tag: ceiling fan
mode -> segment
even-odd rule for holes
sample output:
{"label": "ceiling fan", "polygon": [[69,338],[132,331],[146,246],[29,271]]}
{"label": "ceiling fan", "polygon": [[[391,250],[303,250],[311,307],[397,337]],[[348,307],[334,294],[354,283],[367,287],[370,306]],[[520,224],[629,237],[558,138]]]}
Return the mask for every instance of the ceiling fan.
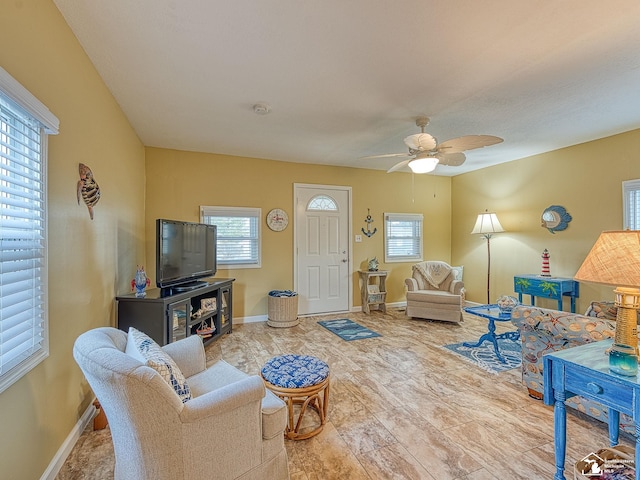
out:
{"label": "ceiling fan", "polygon": [[364,158],[401,157],[410,157],[391,167],[386,173],[393,172],[407,166],[415,173],[428,173],[434,170],[438,164],[449,166],[460,166],[465,162],[466,157],[463,151],[489,146],[503,142],[502,138],[489,135],[470,135],[454,138],[438,144],[437,139],[423,130],[429,123],[429,117],[421,116],[416,119],[416,125],[421,128],[421,133],[408,136],[404,140],[405,145],[409,148],[409,153],[400,153],[369,156]]}

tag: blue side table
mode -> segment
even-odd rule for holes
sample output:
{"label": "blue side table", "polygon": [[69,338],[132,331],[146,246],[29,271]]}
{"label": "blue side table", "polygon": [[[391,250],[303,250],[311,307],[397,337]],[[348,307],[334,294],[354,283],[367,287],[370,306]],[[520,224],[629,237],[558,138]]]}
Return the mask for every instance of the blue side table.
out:
{"label": "blue side table", "polygon": [[636,426],[635,463],[636,467],[636,480],[640,480],[640,387],[639,378],[623,376],[610,372],[607,351],[613,340],[603,340],[547,354],[543,357],[544,393],[544,404],[554,406],[554,435],[556,470],[554,480],[565,480],[564,469],[566,450],[566,411],[565,400],[576,395],[598,401],[609,408],[609,439],[611,447],[617,445],[619,438],[619,424],[620,412],[632,416]]}
{"label": "blue side table", "polygon": [[516,341],[519,339],[519,331],[511,331],[496,335],[495,332],[496,328],[495,321],[502,322],[511,321],[511,313],[504,313],[499,309],[497,304],[492,304],[488,305],[482,305],[471,307],[465,307],[464,311],[468,313],[488,319],[488,332],[482,335],[476,343],[466,342],[462,344],[466,347],[471,348],[479,347],[485,341],[490,341],[493,345],[496,356],[502,363],[507,363],[499,351],[498,340],[505,338]]}
{"label": "blue side table", "polygon": [[558,304],[558,310],[563,311],[563,300],[564,296],[570,297],[571,305],[571,313],[575,313],[575,301],[579,296],[579,283],[571,278],[553,277],[546,277],[539,275],[518,275],[514,277],[514,290],[518,295],[519,302],[522,303],[522,295],[526,294],[530,295],[531,301],[531,305],[535,306],[535,297],[548,298],[557,300]]}

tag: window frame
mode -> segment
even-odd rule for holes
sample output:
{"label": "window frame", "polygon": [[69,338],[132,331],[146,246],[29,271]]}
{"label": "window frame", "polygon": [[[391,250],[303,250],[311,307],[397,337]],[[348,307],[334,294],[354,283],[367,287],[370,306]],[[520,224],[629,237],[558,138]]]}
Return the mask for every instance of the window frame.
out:
{"label": "window frame", "polygon": [[640,230],[640,179],[622,181],[623,211],[623,230]]}
{"label": "window frame", "polygon": [[[407,213],[384,213],[384,253],[385,263],[419,262],[423,260],[423,228],[424,216],[421,214]],[[399,221],[414,222],[412,229],[418,234],[411,237],[405,237],[414,239],[418,251],[405,255],[391,255],[389,250],[390,248],[390,222],[401,222]]]}
{"label": "window frame", "polygon": [[[27,191],[35,193],[34,197],[39,199],[33,208],[26,208],[31,202],[13,208],[24,217],[25,211],[34,222],[26,222],[26,228],[20,230],[27,233],[35,232],[31,239],[39,239],[38,253],[32,257],[33,266],[26,271],[34,273],[28,282],[21,282],[28,286],[29,290],[20,290],[20,294],[28,297],[23,303],[30,303],[30,308],[21,311],[23,315],[17,315],[4,306],[0,309],[0,349],[4,343],[10,344],[4,337],[8,320],[5,316],[8,311],[13,321],[8,330],[20,326],[30,335],[26,341],[21,341],[22,346],[31,343],[27,350],[21,352],[4,364],[5,359],[0,356],[0,394],[32,370],[49,356],[48,243],[48,200],[47,196],[48,178],[48,135],[58,134],[59,120],[44,105],[0,66],[0,97],[5,115],[25,125],[29,124],[36,137],[29,142],[28,150],[37,145],[36,153],[26,153],[27,146],[20,148],[9,128],[3,130],[6,141],[0,154],[0,168],[4,171],[9,162],[15,163],[26,169],[33,167],[34,163],[25,161],[25,158],[37,159],[37,168],[29,179],[37,188]],[[4,214],[0,220],[16,218],[7,203],[2,203],[0,210]],[[4,184],[0,184],[0,198],[8,198]],[[5,297],[10,289],[3,288]],[[10,242],[2,242],[1,249]],[[3,260],[11,255],[3,255]],[[25,173],[18,170],[18,175]],[[0,285],[5,284],[2,278]]]}
{"label": "window frame", "polygon": [[[216,224],[208,221],[207,217],[235,217],[248,218],[255,223],[256,233],[255,238],[245,237],[255,243],[256,257],[255,261],[234,263],[221,261],[219,257],[220,249],[218,243],[217,250],[218,257],[217,260],[217,266],[218,270],[261,268],[261,257],[262,250],[261,246],[262,240],[262,209],[253,207],[206,206],[200,206],[200,219],[201,223]],[[220,228],[217,228],[217,235],[220,239]]]}

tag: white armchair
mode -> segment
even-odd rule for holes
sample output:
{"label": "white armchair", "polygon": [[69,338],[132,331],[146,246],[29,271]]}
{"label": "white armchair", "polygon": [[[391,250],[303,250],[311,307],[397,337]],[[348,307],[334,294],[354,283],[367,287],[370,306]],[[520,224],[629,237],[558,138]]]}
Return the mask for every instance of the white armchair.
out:
{"label": "white armchair", "polygon": [[409,317],[456,322],[462,322],[462,306],[464,302],[464,283],[460,280],[455,280],[453,268],[444,262],[436,261],[426,261],[413,265],[412,270],[412,277],[404,280],[407,287],[407,300],[406,313]]}
{"label": "white armchair", "polygon": [[73,354],[105,412],[110,426],[116,461],[114,479],[141,480],[145,479],[162,480],[232,479],[253,480],[289,478],[287,456],[284,444],[284,431],[287,421],[287,410],[284,402],[266,390],[260,377],[248,375],[223,361],[217,362],[208,368],[201,339],[194,336],[166,345],[163,349],[176,363],[184,375],[191,390],[192,399],[183,403],[170,385],[153,369],[125,353],[128,334],[110,326],[89,331],[79,336],[75,343]]}

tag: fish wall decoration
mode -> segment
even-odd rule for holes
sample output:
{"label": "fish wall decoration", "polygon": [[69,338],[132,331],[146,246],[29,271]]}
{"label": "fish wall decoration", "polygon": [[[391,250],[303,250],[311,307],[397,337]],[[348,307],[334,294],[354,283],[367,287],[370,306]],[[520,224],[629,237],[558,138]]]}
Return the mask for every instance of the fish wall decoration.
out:
{"label": "fish wall decoration", "polygon": [[81,197],[87,207],[91,218],[93,221],[94,215],[93,208],[99,200],[101,195],[99,187],[93,176],[91,169],[83,163],[79,163],[79,171],[80,179],[77,184],[77,199],[79,205]]}

